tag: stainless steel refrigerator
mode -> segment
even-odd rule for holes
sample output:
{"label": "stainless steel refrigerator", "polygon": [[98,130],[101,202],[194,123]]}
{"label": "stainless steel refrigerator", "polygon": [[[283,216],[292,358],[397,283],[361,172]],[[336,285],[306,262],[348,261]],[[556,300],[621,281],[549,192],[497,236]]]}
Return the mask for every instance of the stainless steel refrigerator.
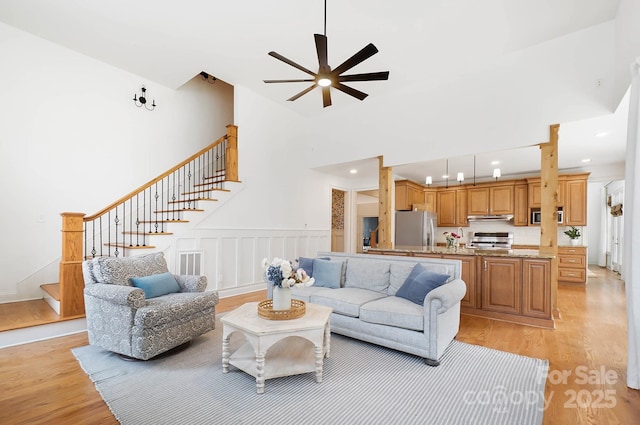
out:
{"label": "stainless steel refrigerator", "polygon": [[437,226],[437,213],[421,211],[397,211],[395,223],[395,247],[406,246],[428,248],[434,249],[435,244],[435,229]]}

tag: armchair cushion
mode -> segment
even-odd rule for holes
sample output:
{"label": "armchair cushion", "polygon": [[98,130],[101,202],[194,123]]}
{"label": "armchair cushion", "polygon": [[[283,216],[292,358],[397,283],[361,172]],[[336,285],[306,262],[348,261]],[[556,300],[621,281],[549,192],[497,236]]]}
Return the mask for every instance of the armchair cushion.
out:
{"label": "armchair cushion", "polygon": [[131,282],[135,288],[137,287],[143,290],[146,298],[153,298],[172,293],[177,293],[181,289],[176,280],[170,272],[164,272],[166,273],[154,274],[149,276],[137,277],[131,277]]}

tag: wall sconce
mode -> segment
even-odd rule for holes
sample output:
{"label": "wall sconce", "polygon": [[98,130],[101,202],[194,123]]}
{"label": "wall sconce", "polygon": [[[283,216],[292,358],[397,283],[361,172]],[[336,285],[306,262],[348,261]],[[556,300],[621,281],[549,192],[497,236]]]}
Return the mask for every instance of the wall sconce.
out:
{"label": "wall sconce", "polygon": [[137,97],[135,93],[134,96],[133,100],[136,106],[140,107],[144,106],[147,110],[151,111],[155,109],[156,105],[154,99],[152,102],[151,109],[147,104],[147,99],[145,93],[146,93],[146,89],[143,84],[141,88],[141,93],[139,97]]}
{"label": "wall sconce", "polygon": [[457,180],[461,185],[464,180],[464,176],[463,172],[458,172],[457,175]]}
{"label": "wall sconce", "polygon": [[207,73],[203,71],[203,72],[200,73],[201,77],[210,84],[214,84],[217,80],[217,78],[213,76],[212,76]]}
{"label": "wall sconce", "polygon": [[493,171],[493,176],[496,180],[501,177],[501,172],[500,168],[495,168]]}
{"label": "wall sconce", "polygon": [[425,183],[428,187],[429,186],[432,184],[432,176],[427,176],[426,179]]}

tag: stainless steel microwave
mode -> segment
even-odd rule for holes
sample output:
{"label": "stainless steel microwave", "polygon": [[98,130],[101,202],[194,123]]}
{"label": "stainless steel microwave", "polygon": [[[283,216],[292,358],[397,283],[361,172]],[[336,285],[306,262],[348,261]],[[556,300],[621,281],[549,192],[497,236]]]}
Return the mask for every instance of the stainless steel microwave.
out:
{"label": "stainless steel microwave", "polygon": [[[540,209],[532,209],[531,212],[531,224],[541,224],[542,218],[541,212]],[[557,214],[558,224],[563,224],[563,211],[562,207],[558,207]]]}

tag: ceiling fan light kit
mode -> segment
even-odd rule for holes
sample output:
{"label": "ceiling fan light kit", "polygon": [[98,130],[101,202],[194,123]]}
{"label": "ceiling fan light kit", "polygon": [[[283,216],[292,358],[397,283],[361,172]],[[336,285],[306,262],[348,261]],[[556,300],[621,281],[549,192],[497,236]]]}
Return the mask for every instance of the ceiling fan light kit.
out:
{"label": "ceiling fan light kit", "polygon": [[389,71],[345,75],[341,75],[378,52],[377,48],[371,43],[332,70],[328,63],[326,28],[326,0],[325,1],[325,19],[324,34],[314,34],[319,67],[316,73],[273,51],[269,52],[269,55],[312,76],[314,78],[277,80],[264,80],[265,83],[277,83],[310,82],[314,84],[286,100],[294,101],[318,86],[322,87],[323,107],[331,106],[331,87],[339,90],[362,101],[369,95],[342,83],[345,82],[353,82],[383,80],[388,80]]}

